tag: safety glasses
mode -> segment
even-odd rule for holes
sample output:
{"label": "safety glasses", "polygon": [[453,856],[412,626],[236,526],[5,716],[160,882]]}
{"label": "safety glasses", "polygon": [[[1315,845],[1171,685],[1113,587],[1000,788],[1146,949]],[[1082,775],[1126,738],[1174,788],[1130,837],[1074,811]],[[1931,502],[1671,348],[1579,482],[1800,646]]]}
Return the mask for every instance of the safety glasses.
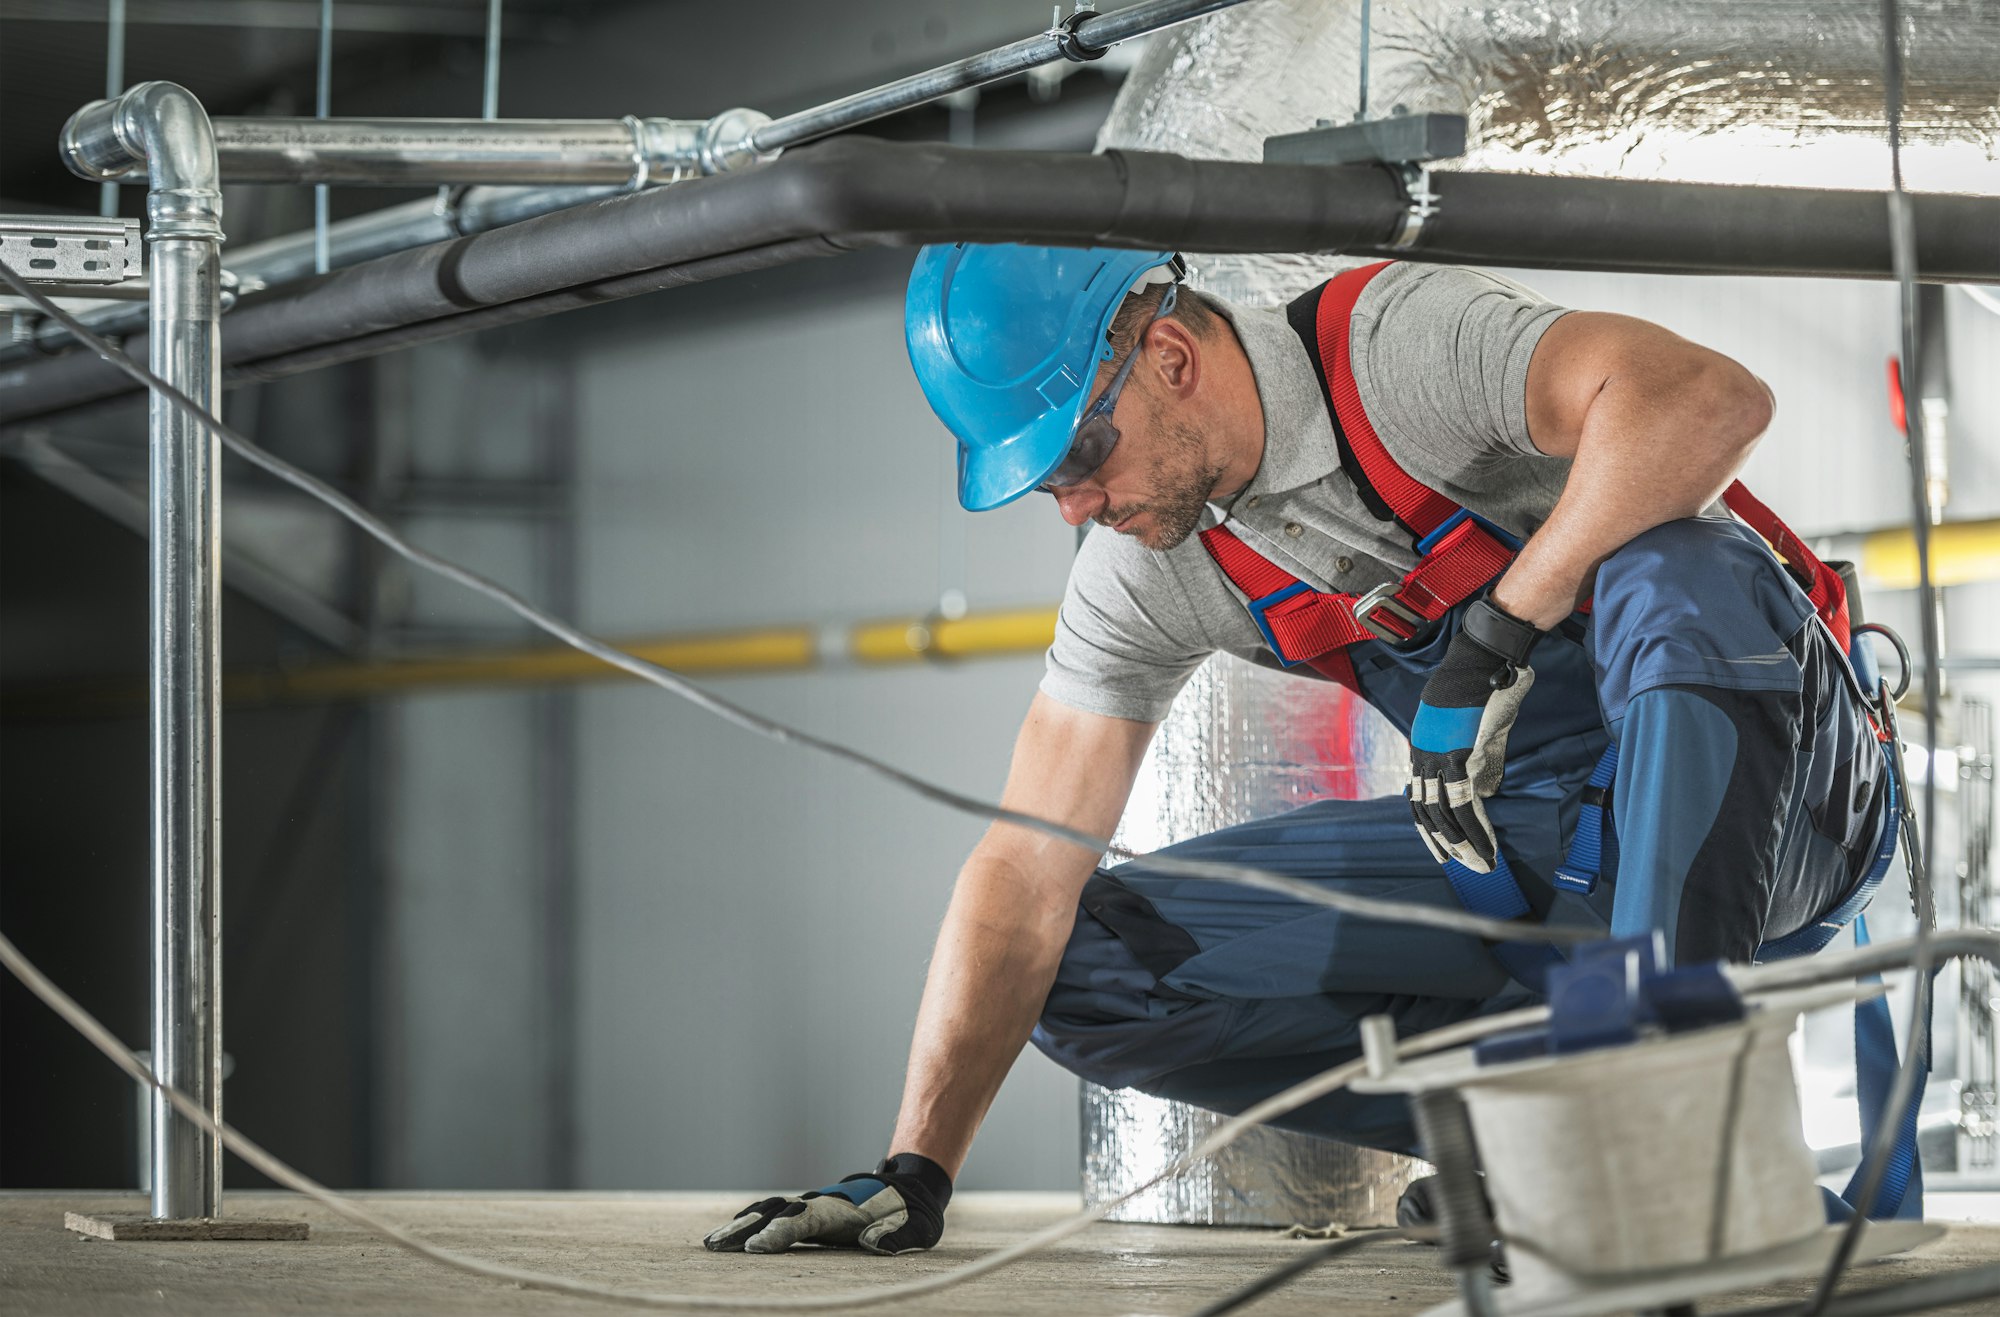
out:
{"label": "safety glasses", "polygon": [[1077,484],[1093,475],[1108,458],[1120,438],[1120,433],[1112,419],[1121,391],[1133,369],[1152,323],[1171,312],[1176,302],[1178,282],[1168,284],[1155,311],[1138,333],[1131,351],[1117,370],[1105,391],[1082,415],[1075,428],[1069,449],[1063,460],[1038,488],[1043,492],[1051,493]]}

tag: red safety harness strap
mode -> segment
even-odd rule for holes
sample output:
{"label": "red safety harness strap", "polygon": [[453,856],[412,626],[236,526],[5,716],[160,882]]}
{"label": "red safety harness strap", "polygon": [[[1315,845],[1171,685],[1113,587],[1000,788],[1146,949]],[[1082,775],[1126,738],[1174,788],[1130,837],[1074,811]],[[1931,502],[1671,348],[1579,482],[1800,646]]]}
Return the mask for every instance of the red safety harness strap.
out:
{"label": "red safety harness strap", "polygon": [[1351,368],[1350,329],[1353,310],[1370,280],[1395,262],[1386,261],[1341,273],[1326,285],[1320,299],[1317,319],[1318,363],[1323,371],[1339,440],[1361,471],[1361,480],[1390,510],[1395,520],[1419,540],[1429,535],[1461,509],[1458,504],[1411,477],[1389,453],[1365,413]]}
{"label": "red safety harness strap", "polygon": [[1845,655],[1851,645],[1851,620],[1845,585],[1837,571],[1822,562],[1776,514],[1737,480],[1723,493],[1723,500],[1728,509],[1769,543],[1777,555],[1798,577],[1817,613],[1827,624]]}

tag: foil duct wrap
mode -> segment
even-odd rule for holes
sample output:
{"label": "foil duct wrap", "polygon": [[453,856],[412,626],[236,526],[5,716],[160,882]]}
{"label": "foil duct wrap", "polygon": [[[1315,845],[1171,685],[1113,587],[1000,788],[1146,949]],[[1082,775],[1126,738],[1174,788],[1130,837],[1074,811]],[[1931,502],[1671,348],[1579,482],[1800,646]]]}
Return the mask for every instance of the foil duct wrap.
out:
{"label": "foil duct wrap", "polygon": [[[1271,671],[1223,654],[1198,669],[1155,738],[1116,841],[1139,852],[1323,798],[1358,798],[1395,792],[1407,774],[1407,743],[1379,715],[1339,686]],[[1265,1127],[1255,1131],[1187,1174],[1154,1187],[1115,1210],[1111,1219],[1134,1222],[1252,1226],[1389,1224],[1401,1190],[1426,1167],[1414,1160]],[[1083,1085],[1083,1193],[1087,1203],[1103,1202],[1150,1178],[1221,1123],[1215,1113],[1133,1092]]]}
{"label": "foil duct wrap", "polygon": [[[1468,115],[1468,151],[1441,168],[1879,190],[1888,185],[1881,9],[1876,0],[1570,0],[1507,0],[1468,7],[1445,0],[1393,0],[1373,6],[1370,113],[1441,111]],[[1354,118],[1360,101],[1358,0],[1259,0],[1162,32],[1148,41],[1099,138],[1100,147],[1158,150],[1211,159],[1260,159],[1264,137]],[[1905,0],[1904,171],[1912,190],[2000,194],[2000,5],[1959,0]],[[1303,255],[1274,257],[1190,254],[1205,288],[1250,305],[1272,305],[1353,262]]]}

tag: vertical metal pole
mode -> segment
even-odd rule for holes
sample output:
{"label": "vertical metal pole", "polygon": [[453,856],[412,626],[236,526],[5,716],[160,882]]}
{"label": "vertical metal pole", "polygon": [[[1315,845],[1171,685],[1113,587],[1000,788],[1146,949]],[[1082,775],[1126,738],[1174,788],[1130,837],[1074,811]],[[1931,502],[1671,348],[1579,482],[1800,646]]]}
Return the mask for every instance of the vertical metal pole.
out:
{"label": "vertical metal pole", "polygon": [[[330,117],[330,85],[333,0],[321,0],[316,99],[316,117],[322,119]],[[330,217],[330,194],[328,184],[318,184],[314,192],[314,256],[316,273],[328,273],[330,258],[328,229]]]}
{"label": "vertical metal pole", "polygon": [[[152,910],[155,942],[151,1050],[157,1075],[199,1099],[218,1121],[222,1114],[219,621],[220,614],[218,442],[212,430],[155,393],[150,401],[151,737]],[[205,113],[191,95],[177,89],[148,103],[154,127],[148,207],[151,277],[149,368],[212,412],[221,399],[218,355],[220,212],[213,143]],[[221,1145],[177,1113],[154,1092],[151,1214],[170,1219],[206,1218],[220,1214]]]}
{"label": "vertical metal pole", "polygon": [[[220,446],[211,426],[153,392],[149,399],[149,599],[151,911],[153,921],[151,1051],[153,1073],[201,1103],[218,1122],[222,1116],[220,908],[219,496],[215,478]],[[204,108],[186,88],[157,80],[81,108],[62,129],[62,151],[73,172],[100,181],[124,176],[143,162],[148,176],[145,238],[150,248],[149,365],[153,373],[212,414],[221,398],[217,338],[222,207],[215,136]],[[155,1218],[211,1218],[219,1213],[222,1163],[219,1143],[182,1117],[157,1090],[151,1098],[151,1209]]]}
{"label": "vertical metal pole", "polygon": [[[126,0],[108,0],[107,23],[106,99],[116,99],[124,89],[124,73],[126,38]],[[120,185],[114,182],[100,183],[100,214],[106,217],[116,216],[118,210],[118,190]]]}
{"label": "vertical metal pole", "polygon": [[1370,87],[1370,52],[1372,28],[1372,0],[1362,0],[1360,11],[1358,95],[1358,106],[1355,121],[1360,122],[1368,118]]}
{"label": "vertical metal pole", "polygon": [[487,22],[482,108],[481,118],[488,121],[498,119],[498,106],[501,36],[502,0],[489,0]]}

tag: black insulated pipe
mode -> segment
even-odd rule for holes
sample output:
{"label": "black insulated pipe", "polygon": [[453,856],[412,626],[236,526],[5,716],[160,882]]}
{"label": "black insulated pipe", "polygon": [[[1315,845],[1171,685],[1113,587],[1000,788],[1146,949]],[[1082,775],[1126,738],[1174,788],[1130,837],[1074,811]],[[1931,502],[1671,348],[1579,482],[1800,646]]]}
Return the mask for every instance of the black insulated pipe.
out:
{"label": "black insulated pipe", "polygon": [[[1137,151],[1094,154],[979,150],[848,137],[795,150],[768,167],[595,202],[452,241],[393,254],[245,301],[223,324],[223,364],[241,374],[289,360],[302,369],[336,358],[335,345],[396,345],[820,254],[961,239],[1222,252],[1320,252],[1478,265],[1641,272],[1889,278],[1886,205],[1880,193],[1471,173],[1430,175],[1441,202],[1409,252],[1388,246],[1406,211],[1398,183],[1382,168],[1201,161]],[[1933,281],[2000,281],[2000,198],[1933,194],[1914,199],[1919,267]],[[129,380],[88,354],[73,353],[0,370],[0,422],[21,420],[129,391]]]}

